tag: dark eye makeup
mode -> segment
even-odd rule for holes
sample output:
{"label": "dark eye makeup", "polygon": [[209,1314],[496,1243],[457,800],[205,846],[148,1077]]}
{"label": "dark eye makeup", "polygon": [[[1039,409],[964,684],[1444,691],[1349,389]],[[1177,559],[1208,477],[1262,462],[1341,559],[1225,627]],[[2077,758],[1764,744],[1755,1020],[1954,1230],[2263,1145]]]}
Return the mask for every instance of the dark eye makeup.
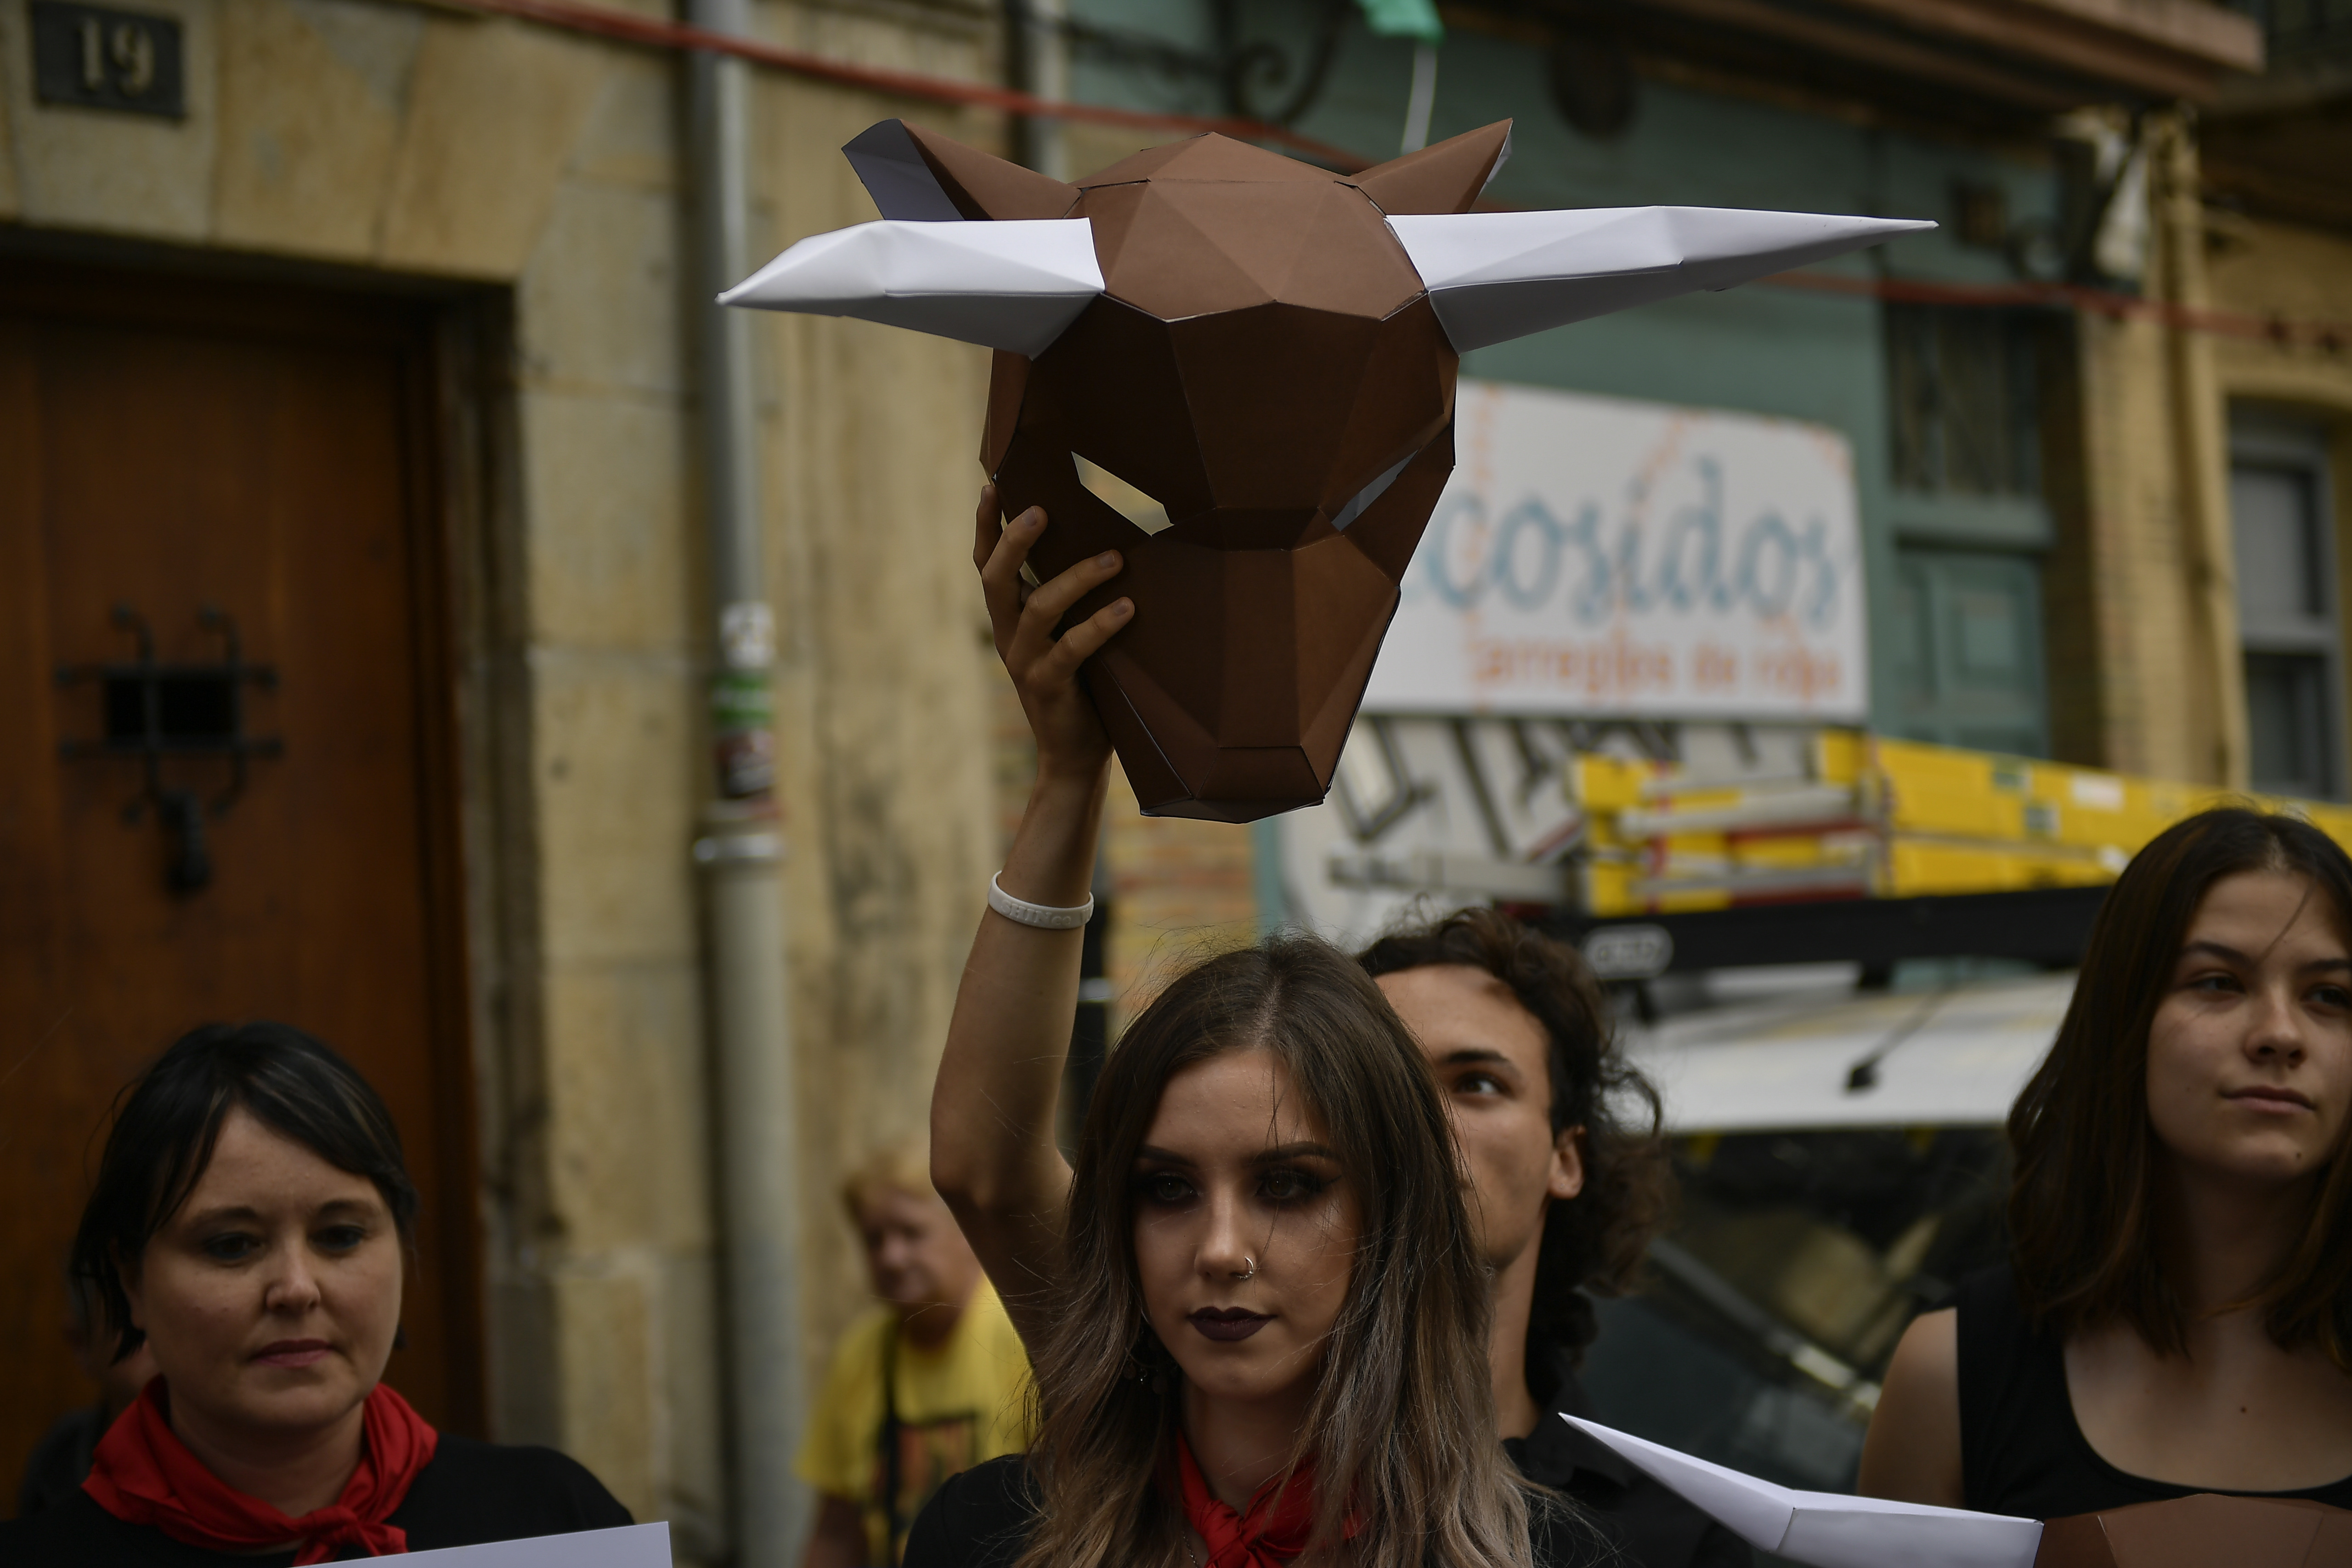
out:
{"label": "dark eye makeup", "polygon": [[1320,1194],[1330,1183],[1297,1167],[1281,1166],[1269,1169],[1262,1174],[1259,1188],[1261,1196],[1278,1205],[1288,1205],[1307,1202]]}
{"label": "dark eye makeup", "polygon": [[[1334,1179],[1292,1165],[1273,1165],[1260,1172],[1255,1189],[1257,1198],[1281,1207],[1308,1202],[1322,1194]],[[1175,1172],[1160,1170],[1142,1172],[1134,1178],[1133,1188],[1138,1203],[1149,1207],[1173,1208],[1192,1202],[1200,1195],[1192,1179]]]}
{"label": "dark eye makeup", "polygon": [[1135,1178],[1135,1189],[1138,1200],[1150,1206],[1171,1207],[1181,1205],[1195,1195],[1192,1184],[1180,1174],[1164,1170],[1142,1173]]}

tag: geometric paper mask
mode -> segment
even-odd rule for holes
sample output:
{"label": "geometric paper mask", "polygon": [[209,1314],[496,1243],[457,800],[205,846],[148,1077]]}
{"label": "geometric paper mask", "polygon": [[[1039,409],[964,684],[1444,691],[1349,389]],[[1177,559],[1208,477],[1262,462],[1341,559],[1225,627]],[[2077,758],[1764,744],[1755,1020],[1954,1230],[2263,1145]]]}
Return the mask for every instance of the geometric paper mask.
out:
{"label": "geometric paper mask", "polygon": [[1120,595],[1135,601],[1135,616],[1086,667],[1087,686],[1146,813],[1244,822],[1324,799],[1418,541],[1451,470],[1454,393],[1459,353],[1556,325],[1702,289],[1721,289],[1934,225],[1909,221],[1675,207],[1494,213],[1469,210],[1508,152],[1507,121],[1345,176],[1213,133],[1145,151],[1071,185],[892,120],[872,127],[844,148],[884,219],[803,240],[720,298],[729,304],[858,317],[982,343],[996,350],[981,456],[1008,517],[1042,504],[1050,525],[1030,557],[1040,582],[1107,548],[1125,553],[1122,574],[1071,610],[1073,623]]}

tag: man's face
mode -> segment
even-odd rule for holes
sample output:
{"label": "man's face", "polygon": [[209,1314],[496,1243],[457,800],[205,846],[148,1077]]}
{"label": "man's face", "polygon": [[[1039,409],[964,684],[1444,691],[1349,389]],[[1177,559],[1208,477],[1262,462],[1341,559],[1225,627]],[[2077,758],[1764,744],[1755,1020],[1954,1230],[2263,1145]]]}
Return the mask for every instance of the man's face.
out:
{"label": "man's face", "polygon": [[897,1308],[902,1319],[912,1319],[928,1309],[961,1310],[980,1275],[979,1262],[944,1203],[932,1194],[915,1194],[892,1188],[875,1188],[859,1198],[857,1218],[875,1295]]}
{"label": "man's face", "polygon": [[1505,1269],[1539,1241],[1549,1202],[1574,1197],[1584,1184],[1577,1127],[1553,1133],[1548,1042],[1544,1028],[1503,983],[1483,970],[1466,965],[1435,965],[1386,973],[1376,982],[1421,1045],[1444,1095],[1471,1173],[1474,1213],[1483,1254],[1493,1267]]}

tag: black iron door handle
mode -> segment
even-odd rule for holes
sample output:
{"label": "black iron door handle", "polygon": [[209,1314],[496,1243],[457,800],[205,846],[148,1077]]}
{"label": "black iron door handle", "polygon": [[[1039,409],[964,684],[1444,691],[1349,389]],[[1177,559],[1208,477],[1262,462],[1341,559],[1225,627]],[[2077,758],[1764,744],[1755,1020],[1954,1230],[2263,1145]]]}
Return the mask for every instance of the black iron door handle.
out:
{"label": "black iron door handle", "polygon": [[[207,815],[217,820],[231,808],[247,785],[249,759],[281,756],[284,744],[276,737],[250,737],[243,731],[246,688],[275,689],[276,667],[246,663],[236,620],[215,606],[203,606],[198,622],[222,639],[224,658],[213,664],[168,664],[158,661],[148,621],[126,605],[116,605],[112,620],[134,637],[136,659],[120,664],[59,666],[56,678],[61,689],[92,679],[102,693],[103,728],[101,738],[62,742],[63,758],[137,757],[142,764],[143,792],[123,806],[124,821],[134,824],[151,805],[170,843],[165,882],[175,894],[190,894],[209,885],[214,871],[203,825]],[[165,784],[164,763],[178,758],[217,758],[229,763],[229,781],[207,804],[194,789]]]}

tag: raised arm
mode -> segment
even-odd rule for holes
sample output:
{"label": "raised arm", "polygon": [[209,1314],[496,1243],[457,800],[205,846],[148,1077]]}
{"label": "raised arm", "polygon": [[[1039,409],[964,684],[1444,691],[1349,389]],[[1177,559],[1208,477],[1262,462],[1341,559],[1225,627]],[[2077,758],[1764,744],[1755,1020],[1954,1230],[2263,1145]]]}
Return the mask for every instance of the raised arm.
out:
{"label": "raised arm", "polygon": [[[931,1106],[931,1175],[992,1280],[1024,1342],[1034,1345],[1058,1245],[1071,1173],[1053,1140],[1055,1106],[1076,1016],[1083,934],[1081,929],[1048,930],[1014,921],[991,909],[983,914],[960,986]],[[975,521],[975,553],[997,647],[1016,688],[1038,749],[1038,776],[998,883],[1006,894],[1033,904],[1066,908],[1085,903],[1091,880],[1110,756],[1108,741],[1077,678],[1078,668],[1132,616],[1132,602],[1121,598],[1055,640],[1052,630],[1073,603],[1118,573],[1122,559],[1112,552],[1074,567],[1033,592],[1024,588],[1020,571],[1047,521],[1035,507],[999,530],[996,492],[983,488]]]}

